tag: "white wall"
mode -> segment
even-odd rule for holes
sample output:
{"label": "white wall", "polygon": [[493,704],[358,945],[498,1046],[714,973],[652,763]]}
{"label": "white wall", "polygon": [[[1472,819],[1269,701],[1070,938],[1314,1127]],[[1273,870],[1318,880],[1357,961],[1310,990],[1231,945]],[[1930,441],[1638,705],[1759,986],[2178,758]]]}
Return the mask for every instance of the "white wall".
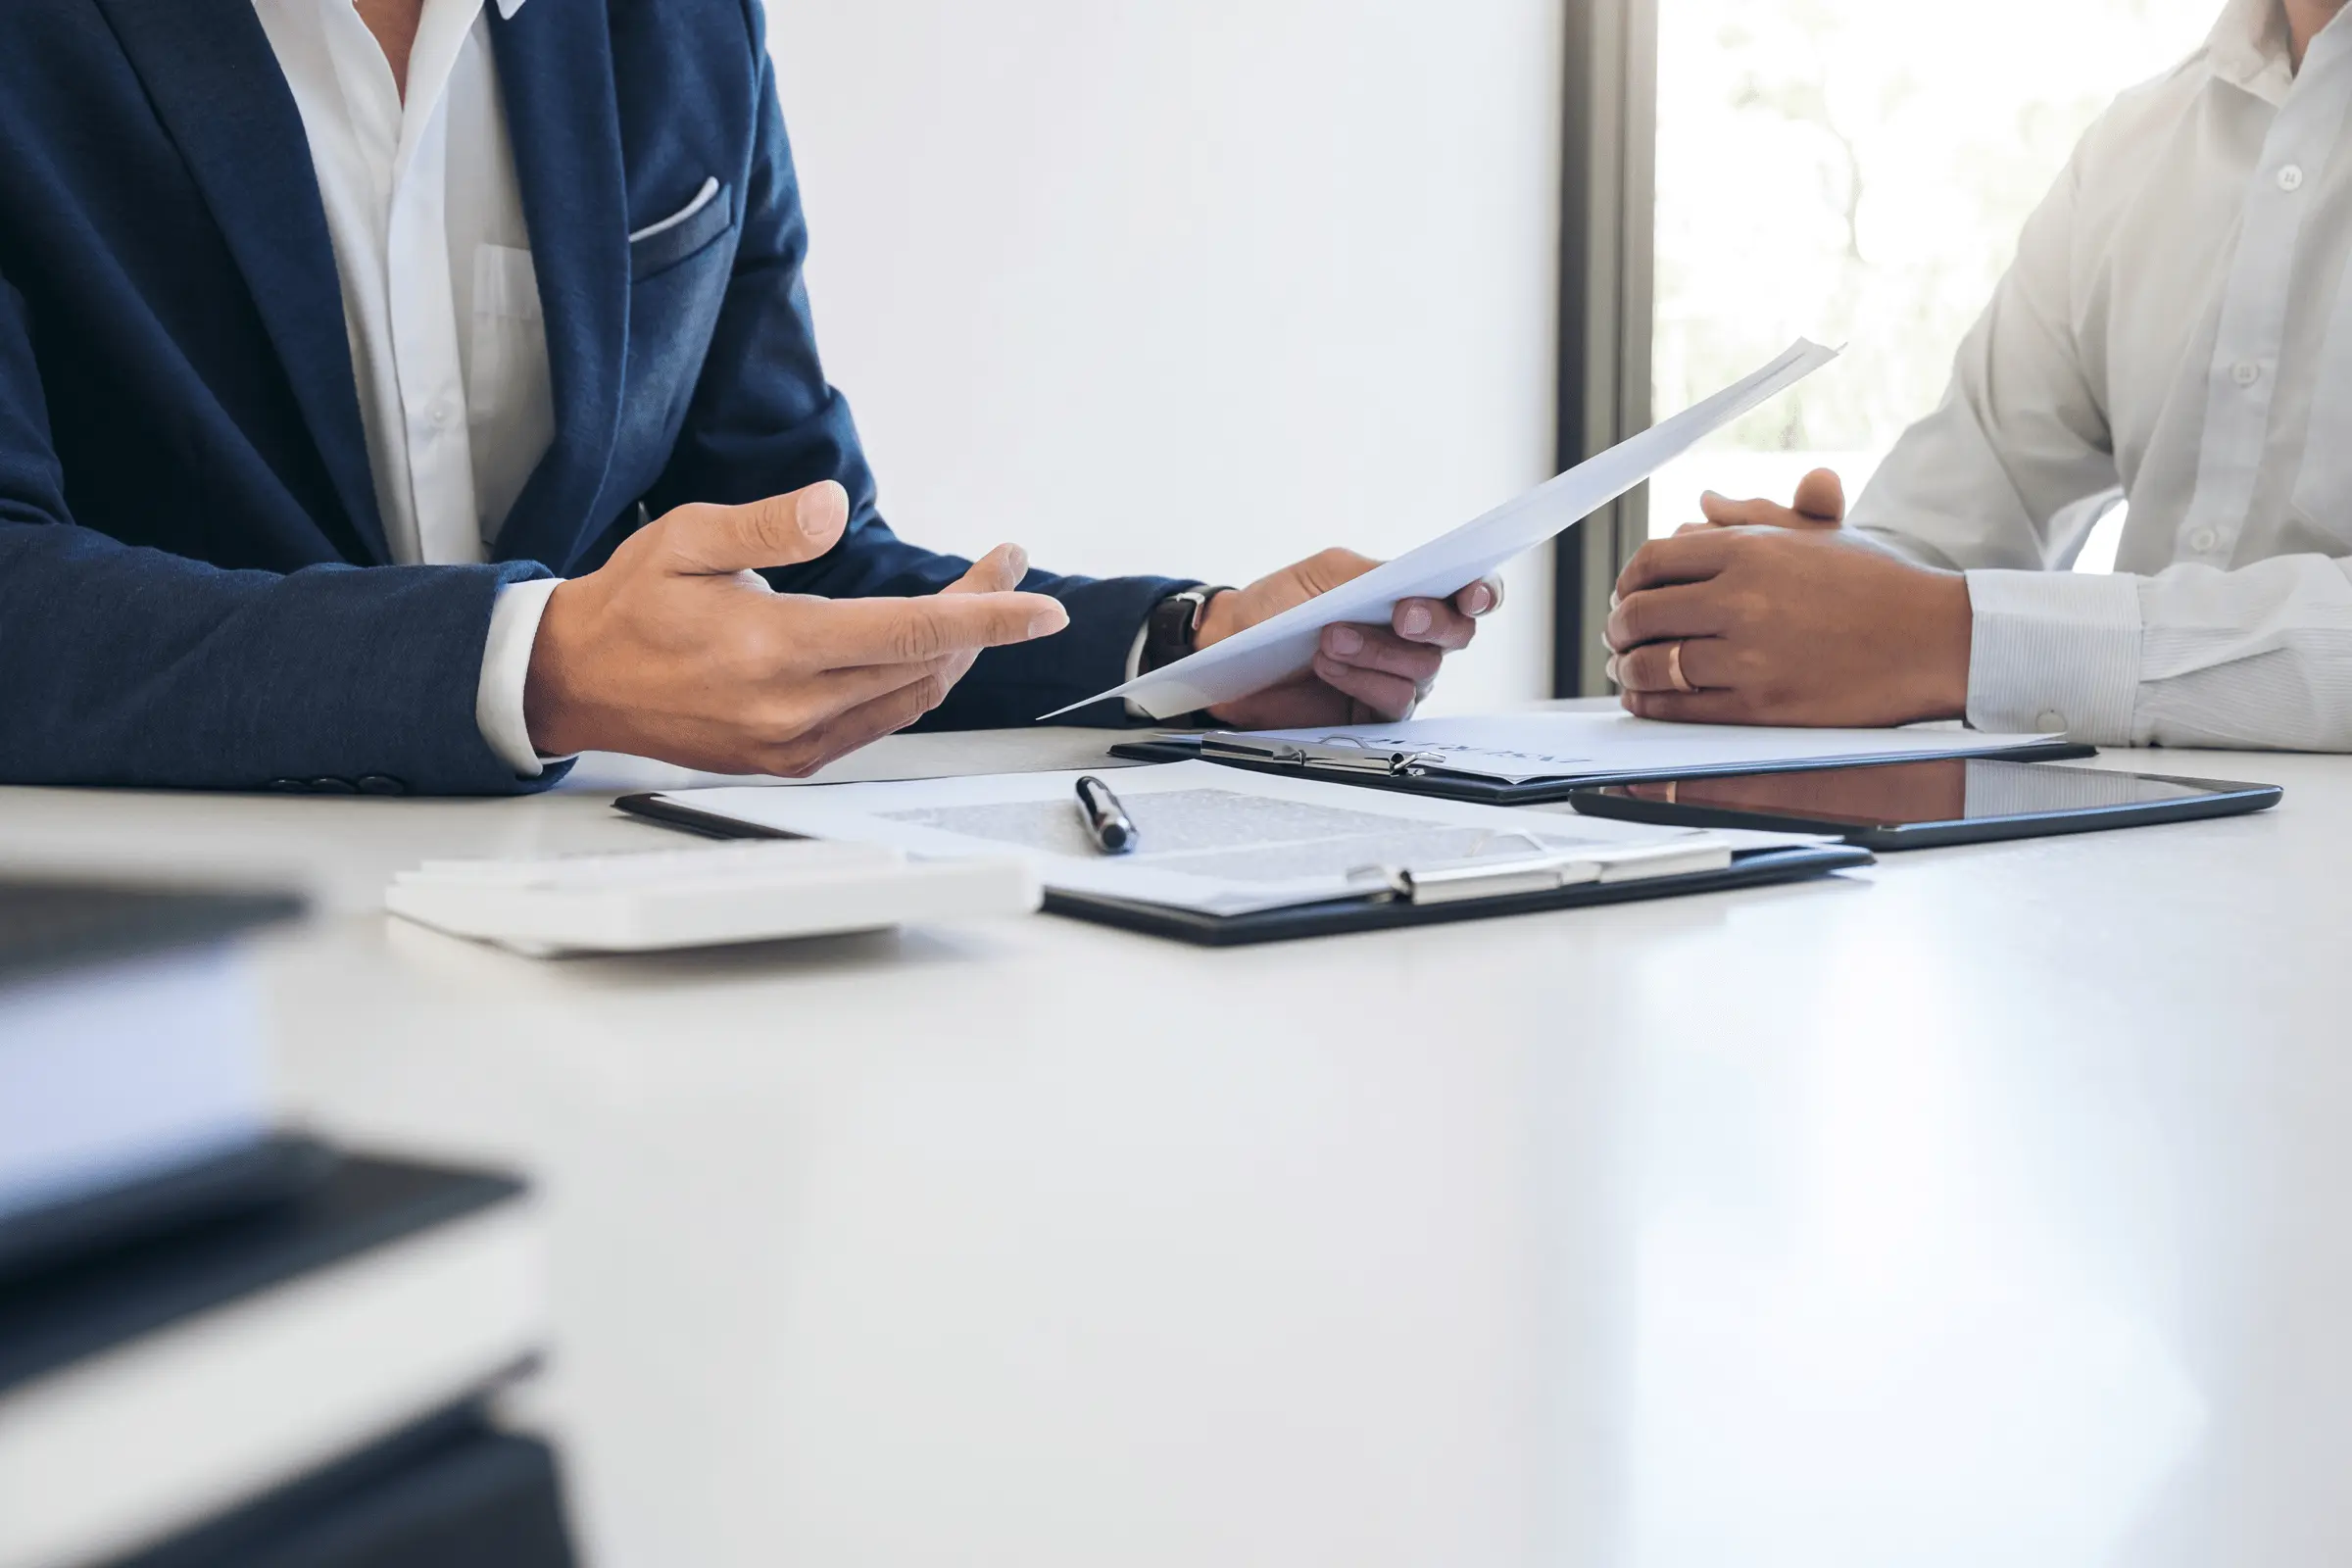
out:
{"label": "white wall", "polygon": [[[924,544],[970,553],[1015,539],[1051,568],[1101,573],[1152,570],[1240,582],[1332,543],[1390,555],[1528,486],[1550,472],[1561,0],[769,0],[780,81],[812,224],[811,287],[829,372],[857,407],[894,527]],[[1548,683],[1549,564],[1531,558],[1514,574],[1511,603],[1442,691],[1448,708],[1545,694]]]}

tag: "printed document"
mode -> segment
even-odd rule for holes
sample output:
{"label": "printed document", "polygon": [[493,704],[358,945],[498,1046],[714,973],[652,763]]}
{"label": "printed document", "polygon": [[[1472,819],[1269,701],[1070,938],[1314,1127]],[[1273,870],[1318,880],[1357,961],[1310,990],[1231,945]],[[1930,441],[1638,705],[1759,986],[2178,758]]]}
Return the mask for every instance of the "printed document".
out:
{"label": "printed document", "polygon": [[1412,720],[1396,723],[1263,732],[1217,738],[1294,760],[1302,755],[1310,772],[1316,760],[1332,760],[1355,754],[1413,758],[1425,767],[1511,784],[1568,779],[1596,781],[1986,756],[2048,745],[2063,736],[1988,733],[1943,726],[1863,730],[1695,725],[1644,720],[1620,711],[1538,711],[1511,715]]}
{"label": "printed document", "polygon": [[1047,888],[1218,914],[1237,914],[1355,897],[1382,887],[1385,872],[1570,856],[1596,862],[1642,859],[1679,847],[1700,852],[1807,841],[1782,835],[1726,833],[1515,811],[1498,808],[1388,795],[1321,781],[1262,775],[1192,760],[1102,772],[1140,833],[1136,852],[1116,857],[1100,854],[1083,828],[1075,793],[1077,772],[789,788],[732,787],[677,792],[665,797],[697,809],[805,837],[887,844],[925,858],[1019,855],[1032,860]]}
{"label": "printed document", "polygon": [[1835,360],[1839,352],[1801,339],[1771,364],[1733,386],[1458,528],[1342,586],[1192,656],[1045,718],[1108,699],[1123,698],[1161,719],[1234,700],[1281,682],[1308,668],[1322,628],[1341,622],[1385,623],[1404,598],[1448,597],[1620,497],[1705,438]]}

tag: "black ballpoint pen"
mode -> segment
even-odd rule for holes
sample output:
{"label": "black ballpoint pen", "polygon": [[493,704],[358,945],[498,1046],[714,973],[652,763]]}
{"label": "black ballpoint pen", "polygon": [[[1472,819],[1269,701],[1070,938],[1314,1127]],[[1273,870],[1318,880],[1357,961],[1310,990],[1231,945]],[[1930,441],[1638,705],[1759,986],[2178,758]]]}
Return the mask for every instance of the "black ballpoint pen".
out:
{"label": "black ballpoint pen", "polygon": [[1103,855],[1123,855],[1132,852],[1139,842],[1140,834],[1117,798],[1102,780],[1090,775],[1077,780],[1076,792],[1080,812],[1089,836]]}

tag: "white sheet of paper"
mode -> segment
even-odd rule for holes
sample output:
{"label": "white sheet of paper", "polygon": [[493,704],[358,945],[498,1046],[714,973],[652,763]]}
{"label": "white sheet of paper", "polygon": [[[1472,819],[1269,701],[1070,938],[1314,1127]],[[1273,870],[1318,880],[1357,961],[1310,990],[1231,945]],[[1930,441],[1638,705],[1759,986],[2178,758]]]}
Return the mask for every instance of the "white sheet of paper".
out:
{"label": "white sheet of paper", "polygon": [[2063,736],[1987,733],[1942,726],[1873,730],[1742,727],[1664,723],[1618,712],[1538,712],[1509,715],[1413,720],[1396,723],[1266,732],[1253,738],[1382,752],[1418,752],[1444,758],[1443,766],[1513,783],[1536,779],[1597,777],[1651,777],[1673,773],[1767,768],[1780,765],[1924,760],[2046,745]]}
{"label": "white sheet of paper", "polygon": [[1385,623],[1402,599],[1449,596],[1619,498],[1705,438],[1839,357],[1839,352],[1801,339],[1772,363],[1741,381],[1515,499],[1341,586],[1193,656],[1045,717],[1050,718],[1109,699],[1124,699],[1162,718],[1231,701],[1283,681],[1309,667],[1321,630],[1340,622]]}
{"label": "white sheet of paper", "polygon": [[1326,782],[1269,776],[1195,761],[1116,770],[1104,775],[1140,831],[1137,852],[1114,858],[1098,853],[1083,830],[1074,794],[1078,772],[1026,774],[785,789],[734,787],[676,792],[666,797],[693,808],[807,837],[887,844],[924,858],[1017,855],[1031,860],[1046,887],[1225,915],[1361,895],[1366,884],[1349,874],[1369,866],[1421,867],[1591,850],[1595,858],[1673,845],[1747,848],[1817,841],[1778,834],[1714,832],[1516,811],[1493,807],[1389,795]]}

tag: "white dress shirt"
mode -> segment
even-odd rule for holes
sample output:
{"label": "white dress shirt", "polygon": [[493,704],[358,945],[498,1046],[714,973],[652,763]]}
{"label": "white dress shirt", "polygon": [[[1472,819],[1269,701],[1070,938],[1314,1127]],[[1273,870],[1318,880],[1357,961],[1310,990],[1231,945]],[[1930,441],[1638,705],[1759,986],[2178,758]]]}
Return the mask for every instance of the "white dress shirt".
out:
{"label": "white dress shirt", "polygon": [[[1852,522],[1919,560],[1967,569],[1975,615],[1968,717],[1984,729],[2064,731],[2086,742],[2352,750],[2352,23],[2341,16],[2314,40],[2297,74],[2278,0],[2231,0],[2204,48],[2174,73],[2123,96],[2093,128],[2024,233],[2017,261],[1962,348],[1944,404],[1905,435],[1853,510]],[[2120,487],[2131,505],[2113,577],[2067,573],[2096,514],[2078,503]]]}
{"label": "white dress shirt", "polygon": [[[304,124],[335,257],[373,485],[392,555],[401,564],[479,563],[553,437],[553,404],[544,324],[483,0],[425,0],[409,66],[405,103],[382,49],[349,0],[253,0]],[[523,688],[532,645],[553,580],[504,587],[494,609],[476,694],[476,721],[491,748],[522,777],[542,771],[523,721]],[[526,0],[495,0],[510,18]]]}

